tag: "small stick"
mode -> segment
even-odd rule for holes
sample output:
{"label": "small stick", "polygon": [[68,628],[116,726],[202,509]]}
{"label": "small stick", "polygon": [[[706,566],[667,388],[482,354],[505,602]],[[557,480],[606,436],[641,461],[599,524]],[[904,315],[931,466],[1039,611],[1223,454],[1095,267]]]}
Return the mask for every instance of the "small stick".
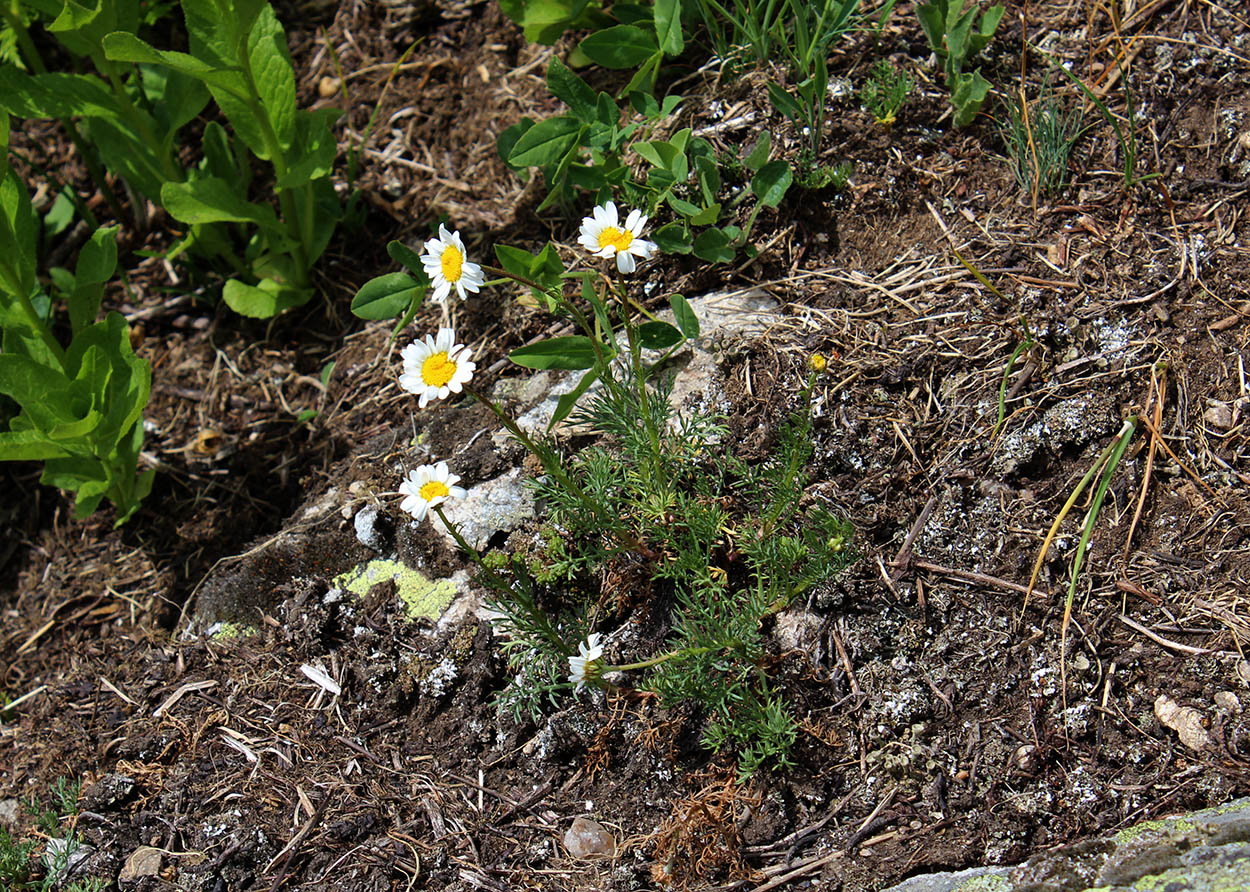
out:
{"label": "small stick", "polygon": [[[1021,593],[1027,593],[1031,590],[1025,586],[999,578],[976,572],[944,567],[924,560],[914,560],[911,565],[916,569],[924,570],[954,577],[967,581],[990,585]],[[1047,592],[1033,589],[1031,596],[1046,599],[1052,596]]]}
{"label": "small stick", "polygon": [[915,538],[923,529],[939,501],[938,496],[931,496],[919,516],[910,529],[899,551],[891,564],[895,569],[891,574],[891,580],[897,582],[907,570],[907,566],[910,561],[912,548]]}

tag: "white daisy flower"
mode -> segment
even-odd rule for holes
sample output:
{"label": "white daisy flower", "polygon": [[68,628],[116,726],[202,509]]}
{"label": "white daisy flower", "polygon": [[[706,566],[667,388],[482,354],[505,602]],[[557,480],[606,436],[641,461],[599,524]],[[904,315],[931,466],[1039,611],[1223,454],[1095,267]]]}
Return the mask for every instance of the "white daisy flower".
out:
{"label": "white daisy flower", "polygon": [[426,253],[420,256],[425,271],[434,284],[432,299],[437,302],[445,302],[453,285],[461,299],[466,298],[466,290],[477,293],[485,280],[480,266],[467,260],[465,248],[458,231],[449,232],[444,224],[439,225],[439,237],[427,240],[424,246]]}
{"label": "white daisy flower", "polygon": [[567,657],[570,669],[569,682],[576,685],[576,691],[582,690],[588,682],[592,681],[598,677],[602,667],[598,665],[602,657],[603,649],[600,642],[602,636],[598,633],[592,633],[584,643],[579,644],[579,655]]}
{"label": "white daisy flower", "polygon": [[462,499],[466,496],[466,489],[455,485],[460,480],[459,476],[451,473],[446,462],[440,462],[435,465],[423,465],[409,472],[409,477],[400,484],[399,492],[406,496],[400,506],[403,511],[410,514],[419,522],[425,518],[430,508],[441,504],[450,497]]}
{"label": "white daisy flower", "polygon": [[585,249],[596,256],[604,258],[616,257],[617,267],[621,273],[632,273],[635,268],[634,256],[647,260],[659,249],[655,243],[641,238],[648,217],[636,209],[630,212],[623,227],[619,224],[618,212],[614,202],[610,201],[604,205],[595,207],[591,216],[583,219],[580,234],[580,242]]}
{"label": "white daisy flower", "polygon": [[403,389],[419,396],[419,408],[424,408],[432,399],[444,399],[451,393],[460,393],[464,385],[472,378],[476,365],[470,360],[471,350],[464,345],[455,343],[455,334],[452,328],[440,328],[436,336],[427,335],[424,342],[416,340],[402,350],[403,370],[398,381]]}

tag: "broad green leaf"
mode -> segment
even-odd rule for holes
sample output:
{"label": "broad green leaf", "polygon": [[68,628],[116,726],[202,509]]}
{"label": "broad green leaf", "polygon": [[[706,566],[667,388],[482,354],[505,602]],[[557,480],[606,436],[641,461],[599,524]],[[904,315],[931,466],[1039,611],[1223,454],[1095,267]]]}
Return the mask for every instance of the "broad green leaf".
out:
{"label": "broad green leaf", "polygon": [[632,69],[641,65],[659,51],[654,34],[634,25],[617,25],[593,33],[581,41],[578,48],[597,64],[610,69]]}
{"label": "broad green leaf", "polygon": [[200,79],[163,65],[141,64],[139,68],[143,92],[151,106],[152,114],[158,126],[165,147],[173,147],[179,129],[195,119],[203,110],[210,99],[210,93]]}
{"label": "broad green leaf", "polygon": [[419,254],[398,240],[393,240],[387,243],[387,252],[392,259],[406,268],[414,275],[424,278],[424,267]]}
{"label": "broad green leaf", "polygon": [[509,164],[521,167],[546,167],[557,164],[569,156],[579,143],[585,125],[572,116],[557,116],[538,123],[521,135],[515,144],[507,160]]}
{"label": "broad green leaf", "polygon": [[192,55],[175,51],[163,51],[151,46],[133,34],[124,32],[114,32],[105,36],[101,44],[107,60],[137,63],[158,64],[199,79],[210,88],[236,90],[240,99],[246,97],[246,91],[242,86],[242,79],[236,73],[208,63]]}
{"label": "broad green leaf", "polygon": [[668,56],[679,56],[684,51],[684,45],[681,18],[682,10],[680,0],[656,0],[654,8],[654,25],[660,47]]}
{"label": "broad green leaf", "polygon": [[560,397],[548,427],[549,432],[569,415],[579,399],[599,377],[599,372],[592,368],[585,373],[574,388]]}
{"label": "broad green leaf", "polygon": [[689,254],[692,250],[692,242],[684,226],[678,222],[672,222],[656,230],[652,237],[662,252],[666,253]]}
{"label": "broad green leaf", "polygon": [[761,204],[770,207],[777,207],[784,197],[793,180],[792,172],[788,163],[782,160],[778,160],[764,164],[752,179],[750,184],[751,190]]}
{"label": "broad green leaf", "polygon": [[730,238],[723,230],[711,228],[700,233],[695,239],[693,245],[693,253],[698,257],[709,262],[731,262],[735,255]]}
{"label": "broad green leaf", "polygon": [[27,429],[8,432],[0,432],[0,461],[20,461],[43,460],[68,456],[69,454],[63,445],[50,439],[42,432],[36,429]]}
{"label": "broad green leaf", "polygon": [[549,91],[556,97],[568,105],[572,113],[584,123],[592,123],[596,117],[596,101],[595,92],[576,74],[569,69],[557,56],[553,56],[547,71],[547,83]]}
{"label": "broad green leaf", "polygon": [[112,278],[117,263],[116,234],[120,226],[97,229],[80,251],[75,273],[75,285],[69,301],[69,312],[72,330],[76,334],[94,322],[99,310],[104,284]]}
{"label": "broad green leaf", "polygon": [[689,224],[696,226],[701,226],[714,224],[719,217],[721,206],[719,203],[713,203],[689,218]]}
{"label": "broad green leaf", "polygon": [[26,357],[9,353],[0,354],[0,392],[9,396],[20,406],[35,428],[46,432],[61,424],[78,420],[82,415],[71,406],[71,380],[59,370],[42,365]]}
{"label": "broad green leaf", "polygon": [[768,161],[771,151],[771,139],[767,130],[761,132],[751,151],[744,160],[744,166],[754,172],[759,171]]}
{"label": "broad green leaf", "polygon": [[312,288],[299,288],[267,278],[261,280],[258,285],[254,286],[235,280],[227,281],[223,289],[223,298],[229,307],[240,314],[254,318],[270,318],[287,309],[303,305],[313,296]]}
{"label": "broad green leaf", "polygon": [[660,64],[663,60],[663,52],[657,48],[638,68],[621,92],[622,96],[634,91],[654,92]]}
{"label": "broad green leaf", "polygon": [[963,127],[972,123],[988,95],[991,85],[981,74],[979,69],[972,72],[962,72],[957,77],[952,91],[951,102],[955,109],[953,123],[955,127]]}
{"label": "broad green leaf", "polygon": [[343,114],[338,108],[326,108],[310,112],[300,111],[296,118],[296,136],[292,147],[294,159],[283,177],[278,178],[276,185],[278,189],[297,188],[307,183],[327,176],[332,172],[337,150],[337,142],[330,126]]}
{"label": "broad green leaf", "polygon": [[203,177],[193,181],[184,183],[166,183],[161,190],[161,201],[166,210],[176,219],[184,223],[199,224],[218,222],[251,222],[267,230],[281,231],[281,226],[272,208],[247,201],[236,192],[233,184],[215,177]]}
{"label": "broad green leaf", "polygon": [[296,92],[294,71],[287,44],[286,35],[271,6],[265,2],[259,9],[259,13],[248,34],[248,58],[260,100],[279,143],[284,150],[292,145],[296,128]]}
{"label": "broad green leaf", "polygon": [[525,277],[529,277],[532,262],[537,261],[537,256],[525,250],[504,244],[496,244],[494,249],[496,257],[501,267],[511,273]]}
{"label": "broad green leaf", "polygon": [[658,321],[652,321],[641,324],[638,329],[639,343],[643,348],[651,350],[663,350],[681,343],[683,339],[683,334],[677,327],[666,322]]}
{"label": "broad green leaf", "polygon": [[677,326],[685,337],[689,339],[699,338],[700,326],[696,314],[688,301],[680,294],[675,293],[669,297],[669,302],[674,314],[674,318]]}
{"label": "broad green leaf", "polygon": [[496,150],[500,158],[511,166],[509,158],[517,142],[523,134],[535,125],[535,121],[528,117],[523,117],[520,121],[503,131],[496,140]]}
{"label": "broad green leaf", "polygon": [[699,214],[702,209],[690,202],[675,197],[669,194],[668,201],[673,210],[685,217],[693,217]]}
{"label": "broad green leaf", "polygon": [[510,354],[510,359],[519,366],[535,369],[556,369],[575,370],[590,369],[595,365],[596,357],[593,342],[586,336],[563,336],[549,339],[530,345],[519,348]]}
{"label": "broad green leaf", "polygon": [[390,319],[398,316],[420,295],[426,291],[426,286],[416,280],[405,272],[396,272],[376,277],[365,283],[353,298],[351,305],[351,312],[359,318],[370,320]]}
{"label": "broad green leaf", "polygon": [[693,159],[705,205],[710,205],[714,203],[721,187],[721,180],[718,167],[714,158],[703,155],[698,155]]}
{"label": "broad green leaf", "polygon": [[0,65],[0,109],[20,118],[56,118],[78,116],[96,116],[117,119],[122,115],[121,105],[99,79],[91,76],[57,72],[29,75],[10,65]]}

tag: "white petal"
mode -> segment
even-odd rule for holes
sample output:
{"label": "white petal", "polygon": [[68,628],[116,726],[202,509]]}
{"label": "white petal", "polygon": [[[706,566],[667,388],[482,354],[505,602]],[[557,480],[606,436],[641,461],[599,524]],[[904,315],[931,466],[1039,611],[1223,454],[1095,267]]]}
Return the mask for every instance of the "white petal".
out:
{"label": "white petal", "polygon": [[440,223],[439,228],[439,240],[444,248],[445,248],[447,244],[453,242],[453,234],[447,230],[445,224]]}
{"label": "white petal", "polygon": [[457,486],[450,486],[449,489],[452,496],[458,499],[463,499],[467,497],[467,492],[464,488]]}
{"label": "white petal", "polygon": [[617,252],[616,256],[618,271],[624,274],[632,273],[635,269],[635,264],[632,253],[626,251]]}
{"label": "white petal", "polygon": [[626,218],[625,227],[635,235],[638,235],[640,231],[640,220],[645,223],[645,217],[642,217],[640,209],[633,209]]}

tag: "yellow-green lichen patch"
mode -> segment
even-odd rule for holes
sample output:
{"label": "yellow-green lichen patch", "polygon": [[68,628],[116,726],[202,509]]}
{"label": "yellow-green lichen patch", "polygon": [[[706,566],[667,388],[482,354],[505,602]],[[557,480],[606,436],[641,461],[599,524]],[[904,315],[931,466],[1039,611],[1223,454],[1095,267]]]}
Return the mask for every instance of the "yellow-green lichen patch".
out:
{"label": "yellow-green lichen patch", "polygon": [[210,639],[218,641],[227,641],[246,637],[257,634],[257,629],[247,624],[225,621],[221,621],[209,627],[207,634]]}
{"label": "yellow-green lichen patch", "polygon": [[970,878],[957,886],[953,892],[1010,892],[1012,885],[1005,877],[997,875],[983,875]]}
{"label": "yellow-green lichen patch", "polygon": [[448,579],[431,580],[421,573],[396,560],[377,559],[368,562],[335,578],[334,585],[363,598],[378,584],[393,581],[407,617],[411,620],[424,618],[436,620],[456,597],[456,585]]}
{"label": "yellow-green lichen patch", "polygon": [[1196,829],[1195,823],[1191,820],[1179,817],[1148,820],[1116,832],[1114,839],[1119,846],[1128,843],[1148,834],[1188,834]]}

